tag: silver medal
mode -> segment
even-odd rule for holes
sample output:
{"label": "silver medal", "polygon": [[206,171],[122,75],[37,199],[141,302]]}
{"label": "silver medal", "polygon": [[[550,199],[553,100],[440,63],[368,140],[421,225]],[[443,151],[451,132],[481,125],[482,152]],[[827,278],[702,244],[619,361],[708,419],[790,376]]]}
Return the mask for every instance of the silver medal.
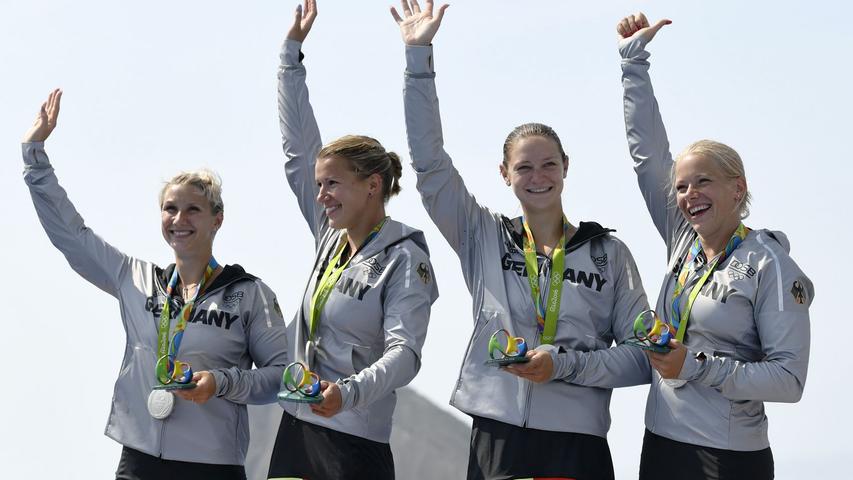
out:
{"label": "silver medal", "polygon": [[147,401],[147,407],[150,414],[153,418],[160,420],[164,419],[169,416],[174,408],[175,401],[173,393],[165,390],[152,390]]}

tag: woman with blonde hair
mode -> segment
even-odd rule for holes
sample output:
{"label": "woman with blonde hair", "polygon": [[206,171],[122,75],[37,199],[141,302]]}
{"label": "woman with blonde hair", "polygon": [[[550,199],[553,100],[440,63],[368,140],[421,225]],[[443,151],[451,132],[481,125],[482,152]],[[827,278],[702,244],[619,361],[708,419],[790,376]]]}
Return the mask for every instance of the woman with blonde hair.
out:
{"label": "woman with blonde hair", "polygon": [[809,307],[814,295],[813,285],[789,255],[790,244],[782,232],[747,227],[743,221],[749,213],[750,196],[742,161],[734,149],[717,141],[703,140],[691,144],[673,161],[666,132],[650,80],[647,45],[669,20],[661,20],[652,26],[642,13],[625,17],[616,25],[622,62],[626,132],[640,188],[653,222],[667,247],[667,268],[656,311],[677,335],[669,343],[671,352],[649,354],[654,373],[646,408],[646,429],[640,468],[640,479],[658,478],[662,475],[694,479],[773,479],[774,471],[763,401],[798,402],[805,384],[809,357]]}
{"label": "woman with blonde hair", "polygon": [[423,233],[386,216],[385,203],[400,191],[401,163],[399,157],[371,137],[350,135],[323,145],[309,100],[301,49],[317,15],[316,1],[308,0],[298,10],[282,47],[278,89],[278,104],[287,179],[316,243],[315,260],[301,306],[289,327],[295,359],[320,379],[319,403],[282,403],[285,409],[269,468],[269,478],[394,479],[394,467],[389,442],[396,389],[408,384],[419,371],[421,350],[426,335],[431,306],[438,294]]}
{"label": "woman with blonde hair", "polygon": [[273,292],[262,282],[238,265],[220,265],[212,255],[213,241],[224,220],[220,180],[210,171],[181,173],[165,184],[160,193],[161,233],[174,254],[174,263],[162,269],[153,263],[130,257],[113,247],[87,227],[61,187],[43,145],[57,124],[62,91],[52,91],[23,141],[24,177],[40,220],[52,243],[63,253],[73,269],[91,283],[118,299],[127,342],[105,434],[124,446],[115,477],[122,480],[161,478],[202,479],[245,479],[244,463],[249,437],[246,404],[273,403],[287,356],[286,328]]}

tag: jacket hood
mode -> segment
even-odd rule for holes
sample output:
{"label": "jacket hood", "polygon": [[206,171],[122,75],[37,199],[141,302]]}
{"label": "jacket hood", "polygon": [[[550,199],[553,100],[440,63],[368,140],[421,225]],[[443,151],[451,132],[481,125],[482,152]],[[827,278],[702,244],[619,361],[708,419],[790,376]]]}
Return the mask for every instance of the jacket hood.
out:
{"label": "jacket hood", "polygon": [[[581,221],[577,228],[577,232],[569,239],[565,246],[566,251],[569,252],[576,249],[585,243],[595,238],[603,236],[616,231],[615,229],[606,228],[595,222],[585,222]],[[513,241],[520,250],[523,250],[524,234],[521,216],[511,219],[504,216],[503,219],[504,224],[511,234]]]}
{"label": "jacket hood", "polygon": [[[225,265],[222,272],[216,278],[211,285],[206,288],[204,293],[210,292],[219,288],[240,280],[254,280],[258,278],[250,274],[245,271],[242,266],[235,264],[233,265]],[[165,290],[176,266],[175,264],[171,264],[164,268],[156,267],[156,274],[161,287]]]}
{"label": "jacket hood", "polygon": [[413,228],[390,218],[388,218],[377,236],[370,242],[353,258],[353,262],[358,262],[363,258],[367,258],[396,245],[406,240],[411,240],[429,256],[429,252],[425,237],[422,231]]}
{"label": "jacket hood", "polygon": [[790,243],[787,237],[783,232],[779,231],[773,231],[765,229],[759,230],[759,231],[764,233],[777,242],[783,248],[786,253],[790,253]]}

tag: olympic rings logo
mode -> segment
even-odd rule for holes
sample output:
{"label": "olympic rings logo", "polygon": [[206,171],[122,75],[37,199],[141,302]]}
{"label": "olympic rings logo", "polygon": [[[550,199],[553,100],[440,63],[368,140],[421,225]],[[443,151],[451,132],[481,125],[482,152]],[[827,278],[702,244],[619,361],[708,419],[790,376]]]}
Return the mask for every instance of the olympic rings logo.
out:
{"label": "olympic rings logo", "polygon": [[172,383],[183,384],[191,383],[193,372],[190,363],[177,360],[172,354],[167,354],[160,357],[156,365],[156,371],[158,379],[162,385],[167,385]]}
{"label": "olympic rings logo", "polygon": [[647,310],[640,313],[635,319],[633,328],[635,338],[641,342],[646,341],[652,344],[660,346],[666,346],[675,335],[675,330],[671,325],[661,320],[654,310]]}
{"label": "olympic rings logo", "polygon": [[286,389],[291,392],[298,392],[309,397],[316,397],[320,392],[320,377],[315,373],[310,371],[306,365],[302,362],[293,362],[286,367],[283,373],[283,382]]}
{"label": "olympic rings logo", "polygon": [[496,354],[500,352],[501,356],[497,359],[504,358],[525,357],[528,350],[527,344],[524,338],[520,337],[514,337],[505,329],[498,329],[490,338],[488,346],[489,355],[491,359],[496,359]]}

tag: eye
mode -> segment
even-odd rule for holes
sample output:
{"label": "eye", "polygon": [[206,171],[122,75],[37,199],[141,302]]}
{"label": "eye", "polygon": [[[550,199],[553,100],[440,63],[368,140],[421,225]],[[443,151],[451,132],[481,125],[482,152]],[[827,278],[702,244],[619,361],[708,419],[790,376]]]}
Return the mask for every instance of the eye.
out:
{"label": "eye", "polygon": [[177,212],[177,208],[173,205],[169,204],[165,204],[162,209],[163,211],[168,213],[173,214]]}
{"label": "eye", "polygon": [[192,212],[200,212],[201,210],[201,208],[195,205],[193,205],[189,207],[188,210]]}
{"label": "eye", "polygon": [[678,193],[685,193],[687,189],[687,186],[683,184],[677,184],[675,188]]}
{"label": "eye", "polygon": [[521,166],[517,166],[515,170],[519,172],[525,172],[530,170],[532,168],[528,165],[519,165]]}
{"label": "eye", "polygon": [[700,178],[698,182],[700,184],[706,184],[711,182],[711,179],[709,178]]}

